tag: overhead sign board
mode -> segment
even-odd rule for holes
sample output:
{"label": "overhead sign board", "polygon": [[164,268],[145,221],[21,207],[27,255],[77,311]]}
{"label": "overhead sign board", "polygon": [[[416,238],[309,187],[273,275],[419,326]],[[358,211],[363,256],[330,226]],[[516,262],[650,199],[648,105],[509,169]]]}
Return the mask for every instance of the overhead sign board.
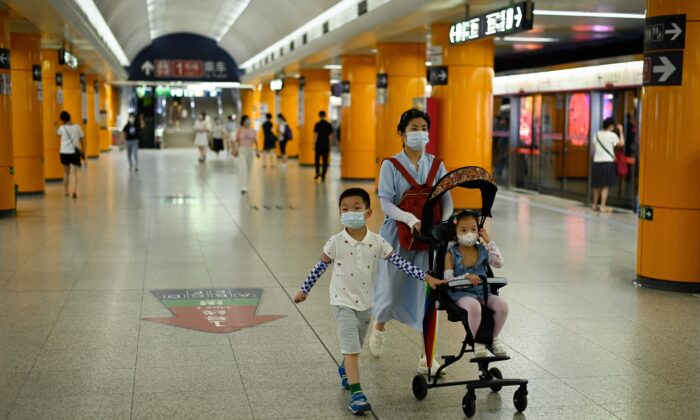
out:
{"label": "overhead sign board", "polygon": [[428,84],[433,86],[438,85],[448,85],[448,66],[432,66],[427,68],[427,76]]}
{"label": "overhead sign board", "polygon": [[681,14],[677,15],[672,15],[658,16],[647,18],[645,22],[644,41],[644,51],[664,50],[675,49],[684,49],[685,43],[686,15]]}
{"label": "overhead sign board", "polygon": [[533,17],[534,3],[520,2],[498,9],[457,22],[451,25],[449,34],[450,44],[458,44],[487,37],[515,33],[530,30],[533,26]]}
{"label": "overhead sign board", "polygon": [[58,61],[59,65],[65,65],[69,67],[74,69],[78,67],[78,59],[75,55],[70,52],[63,49],[58,49]]}
{"label": "overhead sign board", "polygon": [[646,86],[665,86],[682,85],[683,51],[669,51],[649,52],[644,54],[643,83]]}
{"label": "overhead sign board", "polygon": [[385,105],[388,100],[388,73],[378,73],[376,76],[376,103],[379,105]]}

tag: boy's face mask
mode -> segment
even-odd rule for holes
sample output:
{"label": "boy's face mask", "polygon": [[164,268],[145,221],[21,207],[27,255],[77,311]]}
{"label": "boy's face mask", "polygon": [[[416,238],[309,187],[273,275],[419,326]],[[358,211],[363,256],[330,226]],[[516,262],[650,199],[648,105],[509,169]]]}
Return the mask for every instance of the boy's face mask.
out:
{"label": "boy's face mask", "polygon": [[341,223],[345,226],[351,229],[358,229],[362,228],[365,224],[365,215],[366,211],[361,212],[346,212],[341,214]]}

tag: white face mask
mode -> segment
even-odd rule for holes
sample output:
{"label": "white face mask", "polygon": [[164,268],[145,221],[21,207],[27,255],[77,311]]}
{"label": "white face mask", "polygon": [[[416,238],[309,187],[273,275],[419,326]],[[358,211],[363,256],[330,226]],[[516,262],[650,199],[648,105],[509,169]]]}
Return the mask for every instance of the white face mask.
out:
{"label": "white face mask", "polygon": [[458,243],[463,246],[470,247],[475,245],[478,239],[478,234],[473,232],[469,232],[469,233],[458,235]]}
{"label": "white face mask", "polygon": [[429,136],[428,132],[424,131],[410,131],[406,133],[406,146],[415,151],[423,151],[429,142]]}
{"label": "white face mask", "polygon": [[129,117],[128,121],[133,124],[135,121],[136,120],[135,117]]}
{"label": "white face mask", "polygon": [[351,229],[358,229],[362,228],[365,224],[365,220],[364,216],[366,212],[346,212],[341,214],[341,223],[345,226]]}

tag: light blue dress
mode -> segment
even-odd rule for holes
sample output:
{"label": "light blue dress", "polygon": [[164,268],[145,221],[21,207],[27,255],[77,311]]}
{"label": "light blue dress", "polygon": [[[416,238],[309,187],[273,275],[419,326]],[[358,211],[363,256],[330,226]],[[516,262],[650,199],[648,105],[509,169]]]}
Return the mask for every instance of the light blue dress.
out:
{"label": "light blue dress", "polygon": [[[426,287],[425,283],[416,281],[384,259],[379,264],[375,290],[374,315],[377,321],[383,323],[392,320],[397,320],[408,325],[422,333]],[[381,167],[379,179],[378,193],[379,197],[387,199],[398,206],[405,192],[411,189],[410,185],[392,163],[385,161]],[[401,248],[399,242],[396,221],[386,217],[379,233],[384,239],[391,244],[395,252],[421,269],[427,271],[429,267],[429,251],[407,251]],[[394,156],[409,172],[419,184],[423,184],[427,178],[435,156],[425,153],[420,158],[417,170],[405,153],[405,151]],[[449,217],[452,211],[452,202],[448,192],[443,198],[443,218]],[[447,173],[445,167],[441,164],[436,178],[436,182]]]}

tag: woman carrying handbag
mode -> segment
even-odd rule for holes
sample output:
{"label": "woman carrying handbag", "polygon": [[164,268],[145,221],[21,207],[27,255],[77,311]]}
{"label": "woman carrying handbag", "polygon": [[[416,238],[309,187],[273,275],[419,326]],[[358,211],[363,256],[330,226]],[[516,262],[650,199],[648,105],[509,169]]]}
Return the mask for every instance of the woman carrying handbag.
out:
{"label": "woman carrying handbag", "polygon": [[64,167],[64,181],[65,197],[70,196],[70,184],[71,172],[73,176],[73,190],[72,197],[77,199],[78,177],[78,170],[82,165],[82,160],[84,157],[82,150],[84,150],[83,144],[84,134],[80,126],[72,123],[70,114],[65,111],[61,111],[60,118],[62,125],[58,128],[57,135],[61,137],[60,158],[61,162]]}

